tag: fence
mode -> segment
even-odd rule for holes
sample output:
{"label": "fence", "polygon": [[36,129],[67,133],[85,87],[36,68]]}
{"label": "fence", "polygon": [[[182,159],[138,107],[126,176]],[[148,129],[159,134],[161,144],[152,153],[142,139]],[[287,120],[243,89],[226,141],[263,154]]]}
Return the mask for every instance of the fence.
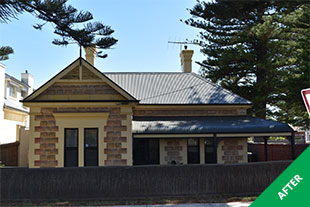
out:
{"label": "fence", "polygon": [[40,200],[55,199],[59,200],[90,199],[101,199],[99,200],[111,199],[171,197],[184,196],[207,196],[212,194],[247,195],[252,195],[261,193],[292,161],[278,161],[276,162],[256,163],[225,165],[195,165],[173,166],[143,166],[121,167],[95,167],[73,168],[51,168],[39,169],[17,168],[0,168],[1,192],[0,196],[2,200],[19,200],[23,199]]}
{"label": "fence", "polygon": [[[290,144],[268,144],[268,161],[283,160],[290,160],[292,159],[291,146]],[[248,143],[248,151],[252,152],[254,154],[253,161],[259,161],[257,162],[265,161],[265,146],[264,144]],[[295,145],[296,157],[297,157],[310,145],[308,144],[297,144]]]}
{"label": "fence", "polygon": [[6,166],[17,166],[18,164],[18,150],[19,142],[15,142],[13,143],[0,145],[0,161]]}

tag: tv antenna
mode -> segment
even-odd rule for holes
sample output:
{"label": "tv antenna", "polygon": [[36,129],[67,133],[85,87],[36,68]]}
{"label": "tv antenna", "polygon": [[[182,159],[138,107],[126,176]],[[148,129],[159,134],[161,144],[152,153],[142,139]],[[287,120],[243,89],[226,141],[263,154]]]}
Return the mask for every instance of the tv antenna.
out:
{"label": "tv antenna", "polygon": [[182,46],[184,45],[184,49],[186,50],[187,49],[189,44],[196,45],[198,44],[194,41],[195,42],[182,41],[184,42],[180,41],[168,41],[169,44],[176,44],[180,45],[180,50],[182,50]]}

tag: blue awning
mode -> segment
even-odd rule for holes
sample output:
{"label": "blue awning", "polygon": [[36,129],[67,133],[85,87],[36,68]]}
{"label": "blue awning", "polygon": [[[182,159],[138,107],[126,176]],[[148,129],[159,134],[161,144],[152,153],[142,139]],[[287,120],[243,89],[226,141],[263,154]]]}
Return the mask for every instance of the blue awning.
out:
{"label": "blue awning", "polygon": [[133,134],[193,134],[226,133],[243,133],[247,134],[256,133],[268,133],[272,134],[277,133],[292,133],[293,129],[287,124],[263,119],[251,117],[243,116],[235,117],[231,116],[229,117],[135,117],[133,123]]}

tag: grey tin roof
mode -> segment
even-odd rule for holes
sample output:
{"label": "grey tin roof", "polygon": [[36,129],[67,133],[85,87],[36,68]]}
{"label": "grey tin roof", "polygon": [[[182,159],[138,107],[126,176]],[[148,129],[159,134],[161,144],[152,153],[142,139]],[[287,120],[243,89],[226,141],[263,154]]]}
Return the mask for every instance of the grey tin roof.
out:
{"label": "grey tin roof", "polygon": [[140,104],[251,104],[251,102],[207,80],[202,78],[198,75],[193,73],[165,73],[159,72],[157,73],[103,73],[106,75],[138,100],[140,100]]}
{"label": "grey tin roof", "polygon": [[23,85],[24,87],[29,88],[30,86],[29,85],[25,83],[10,75],[6,73],[5,72],[5,77],[12,80],[13,81],[14,81],[19,84]]}
{"label": "grey tin roof", "polygon": [[143,117],[136,118],[133,122],[132,132],[135,134],[187,134],[212,133],[258,133],[281,132],[292,132],[292,128],[288,124],[251,117],[243,117],[238,117],[147,117],[149,118]]}

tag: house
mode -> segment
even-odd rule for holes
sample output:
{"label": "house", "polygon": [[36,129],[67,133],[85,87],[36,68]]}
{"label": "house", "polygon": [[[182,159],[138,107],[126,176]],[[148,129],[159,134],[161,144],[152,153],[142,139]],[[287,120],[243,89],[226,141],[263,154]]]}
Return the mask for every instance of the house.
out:
{"label": "house", "polygon": [[16,79],[15,77],[11,76],[5,72],[5,66],[2,64],[0,64],[0,107],[1,105],[0,114],[0,132],[1,130],[0,144],[4,144],[11,143],[18,141],[19,137],[18,133],[20,127],[29,127],[29,109],[23,106],[23,105],[20,101],[33,92],[33,76],[26,71],[21,74],[21,80]]}
{"label": "house", "polygon": [[168,164],[247,163],[247,141],[249,137],[258,136],[289,136],[293,137],[293,130],[286,124],[251,117],[247,116],[247,110],[252,106],[251,102],[212,83],[191,72],[191,66],[192,50],[183,50],[180,55],[183,72],[171,73],[165,72],[137,73],[113,73],[101,72],[94,66],[95,58],[95,50],[91,48],[86,48],[86,60],[80,57],[23,100],[24,105],[30,108],[29,168],[49,167],[92,166]]}
{"label": "house", "polygon": [[[6,67],[2,64],[0,64],[0,131],[1,133],[0,138],[1,152],[1,156],[0,160],[6,165],[10,165],[10,163],[16,163],[13,165],[27,166],[27,154],[28,140],[20,140],[21,133],[24,133],[23,129],[29,128],[29,108],[23,106],[23,105],[20,101],[33,92],[33,86],[34,80],[32,75],[26,71],[21,74],[21,81],[5,72]],[[14,160],[12,162],[7,160]]]}

